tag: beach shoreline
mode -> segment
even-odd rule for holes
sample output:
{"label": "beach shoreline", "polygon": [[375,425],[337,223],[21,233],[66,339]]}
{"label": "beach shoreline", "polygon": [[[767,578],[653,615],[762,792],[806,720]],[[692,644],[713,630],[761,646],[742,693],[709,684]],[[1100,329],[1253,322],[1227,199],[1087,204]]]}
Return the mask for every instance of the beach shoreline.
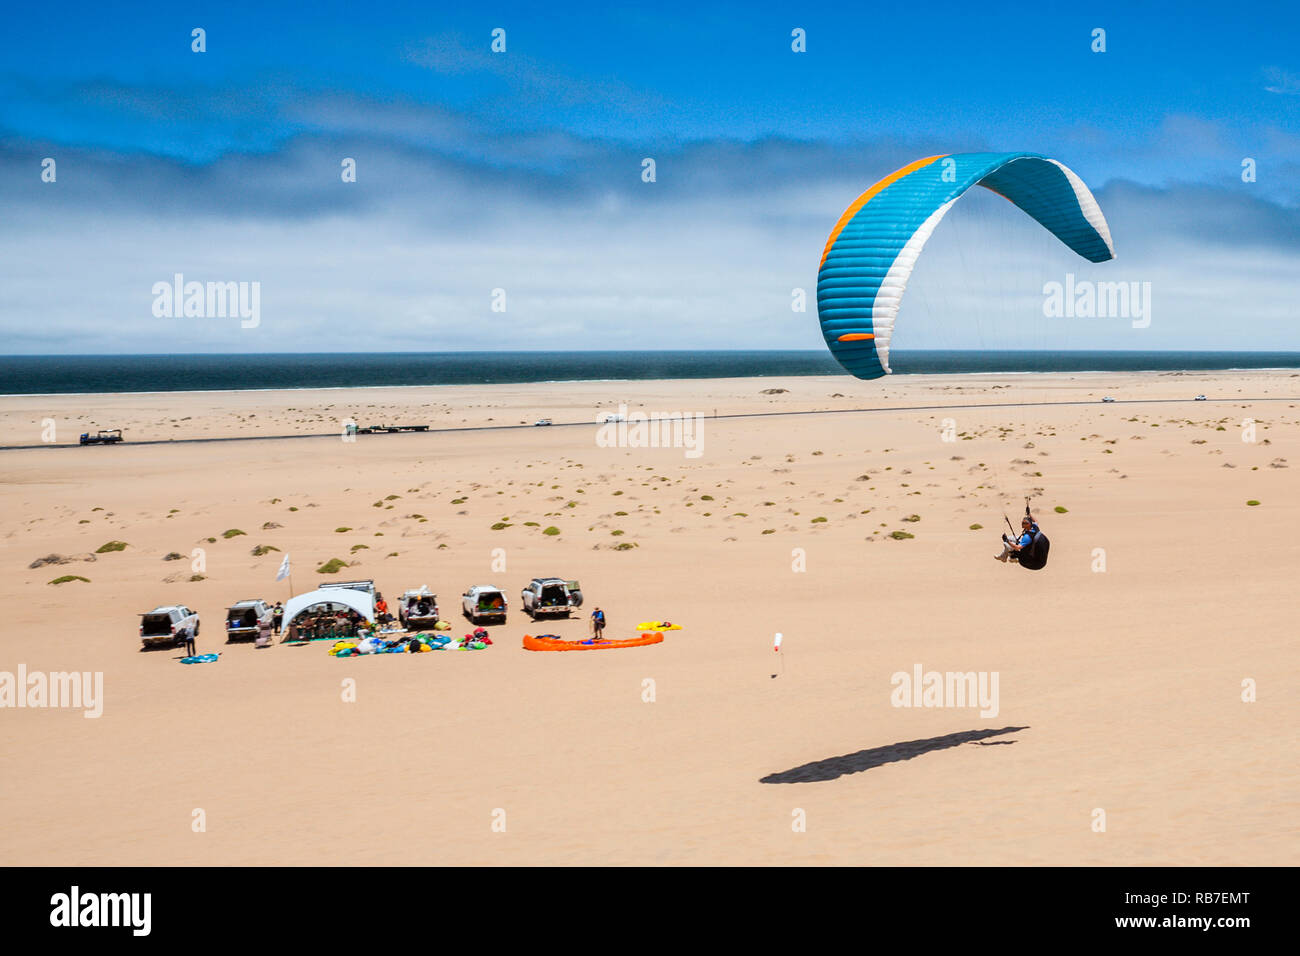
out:
{"label": "beach shoreline", "polygon": [[[1284,401],[1300,395],[1300,371],[1255,369],[1242,371],[1060,372],[980,372],[894,376],[868,383],[845,376],[774,376],[708,379],[603,380],[507,385],[357,386],[349,388],[173,391],[0,395],[0,435],[20,438],[0,441],[5,450],[30,445],[74,443],[81,430],[123,428],[126,440],[164,441],[174,437],[230,438],[321,434],[324,426],[341,435],[348,420],[360,425],[418,424],[440,429],[530,425],[539,418],[566,415],[565,424],[592,422],[623,405],[649,412],[676,409],[710,417],[776,410],[800,412],[868,410],[893,406],[1001,404],[999,390],[1009,389],[1010,404],[1036,405],[1069,393],[1072,401],[1099,401],[1108,394],[1120,401],[1192,399],[1202,392],[1215,401],[1238,400],[1245,385],[1259,385],[1243,397]],[[763,394],[769,388],[784,388],[780,396]],[[94,412],[86,411],[84,399],[94,399]],[[976,403],[965,401],[973,392],[982,395]],[[52,421],[56,440],[47,440]]]}

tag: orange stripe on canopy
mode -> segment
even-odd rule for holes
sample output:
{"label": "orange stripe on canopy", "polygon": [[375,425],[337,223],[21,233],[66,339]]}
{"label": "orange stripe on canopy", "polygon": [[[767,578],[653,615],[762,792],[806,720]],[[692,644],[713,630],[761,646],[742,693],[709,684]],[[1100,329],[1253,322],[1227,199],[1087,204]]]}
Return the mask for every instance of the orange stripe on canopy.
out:
{"label": "orange stripe on canopy", "polygon": [[831,232],[825,247],[819,267],[824,265],[828,254],[842,230],[860,210],[873,197],[898,180],[944,157],[937,155],[915,161],[888,175],[873,185],[856,199],[842,215]]}
{"label": "orange stripe on canopy", "polygon": [[871,340],[875,338],[874,333],[846,333],[838,336],[837,341],[844,342],[866,340]]}

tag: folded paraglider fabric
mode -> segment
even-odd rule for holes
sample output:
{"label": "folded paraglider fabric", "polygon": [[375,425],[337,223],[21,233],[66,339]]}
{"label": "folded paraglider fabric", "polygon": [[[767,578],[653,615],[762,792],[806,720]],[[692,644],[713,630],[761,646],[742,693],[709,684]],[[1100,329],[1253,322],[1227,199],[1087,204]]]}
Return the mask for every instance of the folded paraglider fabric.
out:
{"label": "folded paraglider fabric", "polygon": [[180,662],[184,664],[197,664],[215,662],[219,659],[219,654],[213,653],[183,657]]}
{"label": "folded paraglider fabric", "polygon": [[524,649],[535,651],[574,651],[608,649],[645,646],[662,642],[665,636],[659,632],[641,634],[634,638],[619,640],[588,639],[580,641],[566,641],[555,635],[524,636],[522,645]]}

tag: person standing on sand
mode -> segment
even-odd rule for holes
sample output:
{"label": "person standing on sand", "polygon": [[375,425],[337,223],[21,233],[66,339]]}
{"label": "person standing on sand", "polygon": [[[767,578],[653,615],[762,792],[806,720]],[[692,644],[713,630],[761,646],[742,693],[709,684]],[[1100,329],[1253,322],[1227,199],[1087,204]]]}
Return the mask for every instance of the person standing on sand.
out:
{"label": "person standing on sand", "polygon": [[284,612],[283,604],[278,601],[273,609],[273,623],[274,631],[277,635],[281,632]]}
{"label": "person standing on sand", "polygon": [[596,607],[593,611],[591,617],[593,636],[597,639],[602,639],[604,630],[606,623],[606,615],[600,607]]}

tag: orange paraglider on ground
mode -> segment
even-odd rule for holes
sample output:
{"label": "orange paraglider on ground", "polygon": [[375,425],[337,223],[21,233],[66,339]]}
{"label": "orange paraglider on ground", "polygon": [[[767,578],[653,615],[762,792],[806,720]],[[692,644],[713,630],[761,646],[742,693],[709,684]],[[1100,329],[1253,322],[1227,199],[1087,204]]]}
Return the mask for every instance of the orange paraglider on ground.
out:
{"label": "orange paraglider on ground", "polygon": [[642,633],[634,638],[618,640],[608,640],[592,638],[580,641],[564,640],[555,635],[524,636],[522,645],[524,649],[535,651],[580,651],[645,646],[662,642],[664,638],[662,632]]}

